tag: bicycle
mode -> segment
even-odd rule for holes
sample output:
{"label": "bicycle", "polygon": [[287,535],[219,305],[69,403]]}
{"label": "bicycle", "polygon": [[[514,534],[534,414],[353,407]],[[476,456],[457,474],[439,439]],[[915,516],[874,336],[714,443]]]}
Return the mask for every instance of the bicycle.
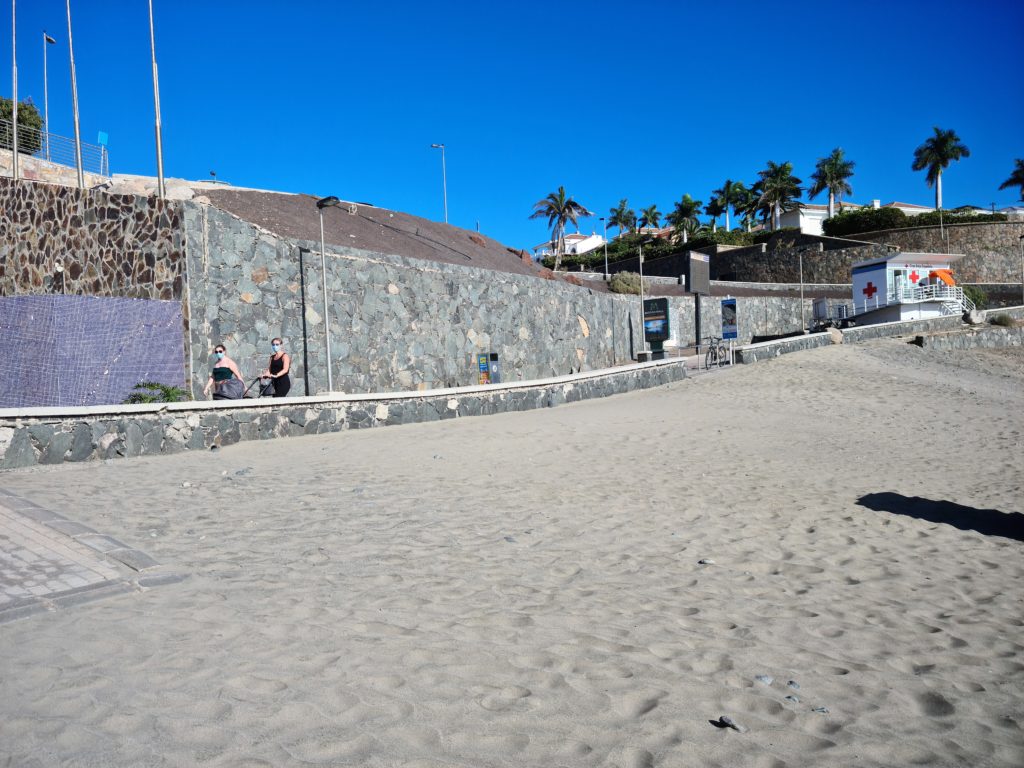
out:
{"label": "bicycle", "polygon": [[708,348],[705,357],[705,369],[709,371],[713,364],[720,367],[726,364],[728,360],[728,351],[721,338],[712,336],[708,336]]}

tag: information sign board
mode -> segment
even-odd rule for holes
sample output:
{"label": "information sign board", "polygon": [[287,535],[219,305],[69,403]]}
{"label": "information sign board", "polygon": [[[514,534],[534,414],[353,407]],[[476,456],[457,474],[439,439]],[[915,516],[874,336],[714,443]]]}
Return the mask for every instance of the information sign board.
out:
{"label": "information sign board", "polygon": [[667,298],[644,299],[644,334],[647,342],[663,342],[669,340],[671,333],[669,318],[669,303]]}
{"label": "information sign board", "polygon": [[725,340],[738,339],[737,315],[736,298],[728,298],[721,301],[722,326],[722,338]]}

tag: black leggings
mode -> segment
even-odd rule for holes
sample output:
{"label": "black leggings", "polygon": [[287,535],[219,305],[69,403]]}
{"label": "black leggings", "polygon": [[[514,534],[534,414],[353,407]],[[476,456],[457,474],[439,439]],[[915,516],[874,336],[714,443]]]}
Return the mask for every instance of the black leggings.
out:
{"label": "black leggings", "polygon": [[274,387],[274,397],[285,397],[290,390],[291,386],[290,376],[286,375],[281,377],[272,379]]}

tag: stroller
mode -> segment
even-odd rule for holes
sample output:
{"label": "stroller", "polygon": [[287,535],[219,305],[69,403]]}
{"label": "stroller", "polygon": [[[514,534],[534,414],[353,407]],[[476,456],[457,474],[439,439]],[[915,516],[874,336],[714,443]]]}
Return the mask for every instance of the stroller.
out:
{"label": "stroller", "polygon": [[[275,391],[272,378],[267,377],[257,377],[245,390],[242,395],[243,398],[251,398],[274,397]],[[249,393],[259,382],[259,386],[254,394]]]}

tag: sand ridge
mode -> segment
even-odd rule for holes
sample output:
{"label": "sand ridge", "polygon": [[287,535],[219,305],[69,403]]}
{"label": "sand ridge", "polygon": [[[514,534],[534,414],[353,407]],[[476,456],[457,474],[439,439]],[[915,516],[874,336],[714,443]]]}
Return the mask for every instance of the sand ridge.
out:
{"label": "sand ridge", "polygon": [[[1019,765],[1024,762],[1021,559],[1024,537],[996,536],[858,503],[866,498],[913,512],[916,498],[1005,515],[1022,514],[1022,357],[1014,353],[938,356],[911,346],[882,343],[812,351],[643,392],[549,410],[234,446],[223,451],[5,474],[3,486],[136,546],[189,577],[184,583],[0,626],[0,765],[10,765],[755,766]],[[712,723],[724,714],[748,730],[744,733]]]}

